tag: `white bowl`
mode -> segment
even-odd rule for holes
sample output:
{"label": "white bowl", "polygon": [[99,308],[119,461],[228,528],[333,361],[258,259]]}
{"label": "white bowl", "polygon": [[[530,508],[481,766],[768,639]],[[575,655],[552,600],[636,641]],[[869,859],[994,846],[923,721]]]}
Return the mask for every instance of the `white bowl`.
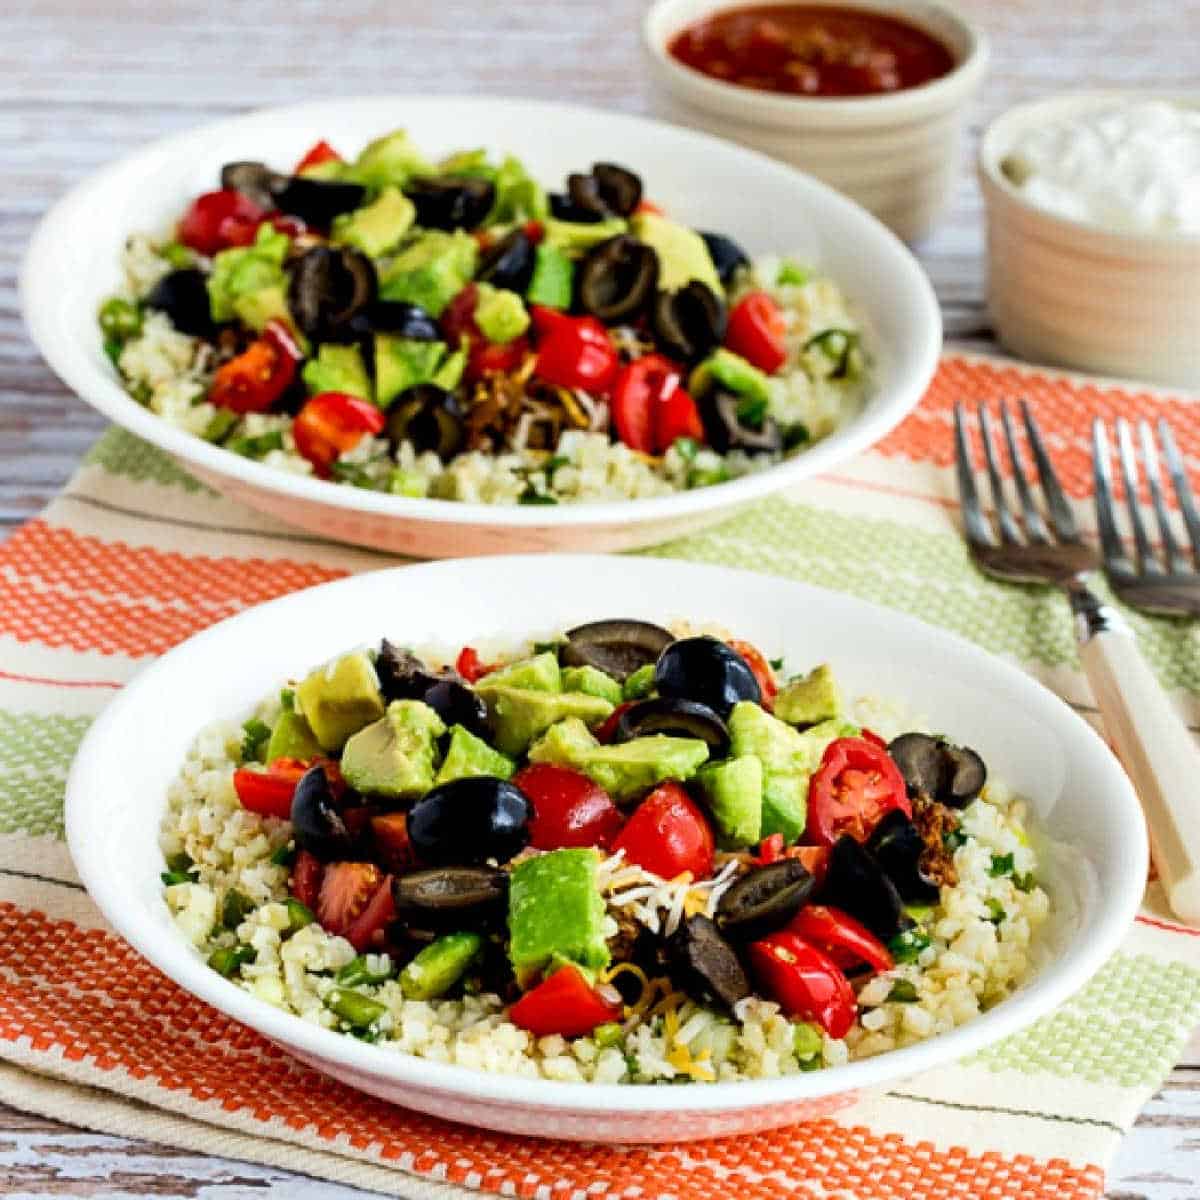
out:
{"label": "white bowl", "polygon": [[[622,549],[660,541],[725,517],[749,501],[833,467],[883,437],[916,404],[934,372],[942,338],[940,316],[930,284],[909,252],[872,218],[821,184],[755,154],[688,131],[633,117],[553,104],[494,98],[417,98],[399,96],[325,101],[246,115],[160,142],[94,175],[57,204],[36,231],[20,275],[24,310],[32,337],[49,364],[66,383],[106,416],[176,457],[188,471],[235,499],[326,537],[423,557],[563,549]],[[641,172],[652,197],[685,222],[735,235],[752,254],[795,252],[818,263],[852,296],[868,327],[868,346],[876,358],[875,382],[863,411],[810,450],[772,469],[729,483],[655,499],[556,506],[493,506],[391,496],[295,476],[235,455],[169,425],[126,395],[104,355],[95,316],[98,305],[120,282],[119,251],[128,233],[169,226],[195,194],[212,187],[222,162],[250,157],[290,164],[318,137],[327,136],[350,150],[402,123],[432,155],[475,145],[519,154],[537,177],[552,185],[593,160],[616,159]]]}
{"label": "white bowl", "polygon": [[[927,234],[951,203],[961,168],[963,132],[968,107],[985,74],[989,53],[985,35],[949,6],[918,0],[814,0],[818,4],[859,8],[896,16],[932,34],[952,51],[957,65],[948,75],[921,86],[884,95],[843,98],[790,96],[751,89],[715,80],[676,61],[665,48],[673,36],[685,27],[710,14],[736,6],[733,0],[656,0],[643,21],[643,39],[659,88],[657,95],[661,114],[671,119],[744,144],[802,168],[862,204],[907,242]],[[765,0],[770,4],[785,4],[791,0]]]}
{"label": "white bowl", "polygon": [[[66,819],[70,848],[83,882],[111,924],[156,966],[187,990],[340,1080],[401,1105],[475,1125],[523,1134],[618,1142],[690,1139],[754,1131],[817,1116],[850,1103],[862,1089],[886,1085],[976,1051],[1049,1012],[1081,986],[1114,951],[1134,916],[1145,881],[1147,853],[1143,819],[1127,778],[1099,737],[1068,707],[1025,674],[964,641],[895,612],[824,590],[751,573],[667,561],[579,556],[528,556],[497,560],[448,561],[366,574],[301,592],[245,612],[187,641],[147,668],[104,711],[84,740],[67,782]],[[949,734],[977,747],[995,774],[1029,797],[1039,826],[1059,845],[1044,852],[1042,872],[1060,916],[1053,936],[1058,956],[1018,993],[954,1032],[874,1059],[783,1079],[675,1087],[572,1084],[485,1074],[371,1047],[273,1008],[213,972],[174,929],[163,900],[157,834],[168,787],[198,730],[214,720],[241,716],[283,680],[320,660],[385,634],[407,644],[442,644],[547,635],[579,622],[616,615],[660,621],[681,617],[718,622],[797,668],[831,660],[848,692],[894,697]]]}
{"label": "white bowl", "polygon": [[1139,90],[1069,93],[1018,105],[994,120],[985,131],[979,154],[979,173],[987,215],[988,302],[999,339],[1016,355],[1032,361],[1071,367],[1111,376],[1137,378],[1172,386],[1200,388],[1200,235],[1118,233],[1051,213],[1030,203],[999,167],[1025,130],[1124,100],[1164,99],[1198,106],[1200,96],[1158,95]]}

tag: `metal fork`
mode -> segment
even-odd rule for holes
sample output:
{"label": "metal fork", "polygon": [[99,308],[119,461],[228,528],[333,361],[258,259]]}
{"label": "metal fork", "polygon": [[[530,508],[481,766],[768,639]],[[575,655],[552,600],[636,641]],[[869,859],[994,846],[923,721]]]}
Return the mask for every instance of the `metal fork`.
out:
{"label": "metal fork", "polygon": [[[977,409],[996,526],[984,512],[976,486],[965,408],[959,403],[955,409],[957,473],[964,527],[972,558],[985,573],[1008,582],[1054,584],[1066,590],[1075,617],[1080,656],[1107,732],[1139,794],[1147,817],[1155,863],[1171,908],[1183,920],[1200,923],[1200,750],[1139,651],[1130,627],[1112,608],[1101,603],[1087,585],[1088,575],[1098,567],[1098,556],[1082,539],[1029,406],[1022,400],[1021,414],[1046,509],[1043,516],[1020,454],[1016,430],[1008,405],[1001,401],[1000,416],[1020,512],[1019,521],[1007,498],[990,416],[984,404]],[[1149,549],[1143,528],[1141,539],[1134,532],[1144,573]]]}

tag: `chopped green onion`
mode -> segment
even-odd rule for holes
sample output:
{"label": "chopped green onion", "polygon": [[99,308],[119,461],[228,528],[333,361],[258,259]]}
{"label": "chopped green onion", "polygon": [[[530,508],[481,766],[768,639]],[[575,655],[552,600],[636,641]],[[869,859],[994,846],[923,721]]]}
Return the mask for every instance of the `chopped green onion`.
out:
{"label": "chopped green onion", "polygon": [[991,922],[998,925],[1006,919],[1007,914],[1003,906],[999,900],[990,897],[985,903],[989,914],[987,919]]}
{"label": "chopped green onion", "polygon": [[568,456],[558,455],[554,455],[542,466],[542,471],[549,477],[560,467],[570,465],[571,460]]}
{"label": "chopped green onion", "polygon": [[850,355],[858,340],[857,332],[836,328],[829,328],[810,337],[803,347],[804,352],[817,348],[833,365],[834,369],[830,373],[829,378],[843,378],[848,372]]}
{"label": "chopped green onion", "polygon": [[113,338],[105,338],[103,345],[104,352],[113,364],[115,366],[119,368],[119,361],[123,348],[123,344],[120,340]]}
{"label": "chopped green onion", "polygon": [[518,498],[518,503],[522,505],[557,505],[558,501],[555,497],[537,491],[530,485]]}
{"label": "chopped green onion", "polygon": [[264,456],[271,451],[283,449],[284,443],[282,431],[277,430],[254,436],[243,436],[232,439],[225,444],[225,448],[242,456],[255,458]]}
{"label": "chopped green onion", "polygon": [[915,927],[899,933],[888,942],[888,947],[896,963],[908,963],[915,962],[919,957],[931,944],[930,936],[924,930]]}
{"label": "chopped green onion", "polygon": [[607,1022],[596,1027],[592,1035],[594,1041],[598,1048],[605,1049],[618,1045],[623,1037],[623,1030],[620,1024],[613,1022]]}
{"label": "chopped green onion", "polygon": [[259,762],[271,735],[270,727],[257,718],[251,718],[244,722],[242,727],[244,734],[241,749],[241,757],[243,762]]}
{"label": "chopped green onion", "polygon": [[681,458],[687,463],[691,463],[695,458],[699,451],[699,444],[695,439],[688,437],[682,437],[675,439],[673,446]]}
{"label": "chopped green onion", "polygon": [[794,1025],[793,1040],[793,1051],[797,1059],[803,1064],[807,1061],[815,1060],[819,1062],[823,1047],[823,1037],[820,1029],[816,1025],[806,1022],[801,1022]]}
{"label": "chopped green onion", "polygon": [[190,873],[178,871],[168,871],[161,873],[160,877],[163,884],[168,887],[186,883],[191,883],[196,882],[196,877]]}
{"label": "chopped green onion", "polygon": [[235,889],[229,889],[223,899],[221,913],[221,923],[228,930],[235,930],[255,907],[254,903],[241,892]]}
{"label": "chopped green onion", "polygon": [[169,870],[174,872],[187,873],[191,872],[194,866],[194,862],[186,851],[181,851],[166,858],[166,864]]}
{"label": "chopped green onion", "polygon": [[372,967],[366,955],[360,954],[338,970],[334,978],[338,984],[353,987],[363,984],[380,984],[393,977],[394,969],[390,957],[386,955],[374,956],[381,960],[379,970]]}
{"label": "chopped green onion", "polygon": [[910,981],[905,979],[895,980],[887,998],[890,1002],[911,1003],[918,1001],[918,995],[915,985]]}
{"label": "chopped green onion", "polygon": [[791,259],[784,259],[780,265],[776,277],[776,284],[781,285],[801,286],[807,283],[811,276],[810,270]]}
{"label": "chopped green onion", "polygon": [[730,477],[727,468],[722,464],[717,467],[708,469],[694,468],[690,471],[687,480],[687,488],[693,488],[713,485],[727,481]]}
{"label": "chopped green onion", "polygon": [[179,242],[173,241],[164,245],[159,252],[160,256],[171,264],[173,268],[180,269],[192,266],[195,260],[195,256],[192,250]]}
{"label": "chopped green onion", "polygon": [[1014,868],[1014,855],[1010,853],[1005,855],[993,855],[988,873],[992,877],[999,877],[1013,874]]}
{"label": "chopped green onion", "polygon": [[769,660],[769,664],[774,671],[778,672],[782,672],[784,668],[784,659],[782,656],[777,658],[773,658]]}
{"label": "chopped green onion", "polygon": [[1013,878],[1013,882],[1018,890],[1025,893],[1030,893],[1037,885],[1033,873],[1018,874],[1014,873]]}
{"label": "chopped green onion", "polygon": [[284,843],[275,850],[270,857],[269,861],[272,865],[279,866],[290,866],[295,857],[297,849],[290,843]]}
{"label": "chopped green onion", "polygon": [[235,947],[222,947],[215,950],[208,960],[208,965],[226,978],[232,977],[244,964],[253,962],[257,954],[253,947],[246,945],[239,945]]}
{"label": "chopped green onion", "polygon": [[316,919],[314,914],[307,906],[297,899],[289,897],[285,905],[289,921],[288,933],[294,933],[314,923]]}
{"label": "chopped green onion", "polygon": [[104,302],[99,311],[99,324],[106,337],[124,341],[137,335],[142,328],[142,316],[136,304],[119,297],[112,297]]}
{"label": "chopped green onion", "polygon": [[385,1005],[350,989],[334,988],[325,996],[324,1003],[333,1013],[354,1027],[364,1029],[373,1025],[388,1012]]}
{"label": "chopped green onion", "polygon": [[785,450],[791,450],[807,444],[811,441],[811,435],[807,426],[801,422],[786,427],[783,432],[783,445]]}
{"label": "chopped green onion", "polygon": [[220,442],[232,429],[239,422],[239,416],[230,409],[218,408],[212,415],[201,436],[206,440],[212,442]]}
{"label": "chopped green onion", "polygon": [[331,473],[333,478],[364,490],[381,490],[381,482],[373,477],[363,466],[357,463],[339,461],[332,464]]}
{"label": "chopped green onion", "polygon": [[943,846],[948,852],[952,853],[967,842],[967,838],[966,834],[962,832],[960,828],[956,827],[948,831],[943,836]]}

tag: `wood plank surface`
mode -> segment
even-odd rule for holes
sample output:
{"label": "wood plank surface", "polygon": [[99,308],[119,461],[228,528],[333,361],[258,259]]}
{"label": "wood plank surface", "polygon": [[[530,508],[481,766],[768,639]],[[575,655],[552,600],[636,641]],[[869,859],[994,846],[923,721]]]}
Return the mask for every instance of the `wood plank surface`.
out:
{"label": "wood plank surface", "polygon": [[[310,98],[371,92],[507,93],[588,103],[633,112],[652,111],[653,102],[641,60],[638,25],[646,0],[272,0],[240,5],[138,0],[10,0],[0,8],[0,489],[0,531],[35,514],[64,482],[104,422],[51,375],[23,333],[16,279],[25,244],[40,214],[71,185],[103,164],[154,138],[244,109]],[[1195,86],[1199,0],[1004,0],[960,0],[959,6],[989,33],[994,51],[991,73],[972,119],[972,145],[984,121],[1017,100],[1068,87],[1133,85],[1180,90]],[[0,1194],[16,1198],[50,1195],[349,1199],[361,1193],[272,1170],[209,1159],[132,1140],[77,1131],[0,1106]],[[1126,1139],[1110,1181],[1109,1200],[1199,1200],[1200,1187],[1200,1039]],[[954,212],[918,252],[937,289],[950,338],[973,348],[994,349],[984,307],[982,206],[971,169],[964,164]]]}

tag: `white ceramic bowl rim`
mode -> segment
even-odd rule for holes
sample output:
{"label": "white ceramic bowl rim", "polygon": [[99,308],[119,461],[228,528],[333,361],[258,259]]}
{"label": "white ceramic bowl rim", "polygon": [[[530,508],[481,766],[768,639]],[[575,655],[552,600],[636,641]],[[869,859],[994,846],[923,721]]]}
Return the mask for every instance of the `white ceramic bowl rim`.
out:
{"label": "white ceramic bowl rim", "polygon": [[[348,97],[255,111],[163,139],[97,172],[62,198],[39,224],[22,264],[19,285],[24,315],[35,342],[59,377],[106,416],[180,460],[259,489],[349,512],[376,514],[401,520],[518,528],[565,527],[672,520],[719,508],[732,508],[780,489],[803,463],[802,478],[821,472],[862,451],[887,434],[915,403],[935,371],[943,337],[939,306],[929,281],[907,248],[880,222],[829,187],[771,158],[698,132],[623,114],[600,113],[588,107],[500,97],[458,96],[400,96]],[[699,158],[707,151],[726,157],[744,156],[759,174],[770,172],[832,205],[853,210],[862,223],[863,253],[887,257],[889,270],[922,333],[905,345],[905,386],[883,403],[868,403],[860,413],[806,451],[771,468],[718,485],[644,499],[537,506],[501,505],[393,496],[286,472],[232,453],[172,425],[134,401],[111,375],[99,373],[80,346],[63,343],[51,334],[57,302],[55,273],[45,268],[56,240],[76,226],[84,228],[92,198],[112,177],[134,166],[187,155],[190,147],[227,135],[244,123],[275,116],[309,119],[316,130],[339,109],[362,104],[393,103],[399,111],[415,102],[435,104],[503,104],[514,112],[513,127],[535,129],[545,111],[603,118],[614,125],[656,130],[678,142],[693,145]]]}
{"label": "white ceramic bowl rim", "polygon": [[1182,232],[1142,232],[1108,229],[1099,224],[1058,214],[1035,204],[1001,171],[1000,164],[1018,135],[1030,124],[1041,124],[1054,116],[1132,100],[1162,100],[1200,108],[1200,92],[1159,92],[1140,89],[1093,89],[1061,92],[1022,102],[1002,112],[987,125],[981,138],[978,156],[978,169],[985,188],[989,185],[996,196],[1037,219],[1047,231],[1078,244],[1081,237],[1098,253],[1122,257],[1144,255],[1148,252],[1168,257],[1180,250],[1200,250],[1200,233]]}
{"label": "white ceramic bowl rim", "polygon": [[[698,17],[687,0],[656,0],[643,18],[643,39],[647,50],[670,77],[719,112],[734,107],[755,113],[765,120],[800,126],[808,117],[883,124],[907,120],[921,113],[957,104],[964,92],[974,88],[985,72],[990,52],[986,35],[951,6],[932,0],[810,0],[815,4],[861,8],[913,23],[924,29],[921,17],[934,17],[956,34],[966,51],[949,46],[957,61],[947,74],[918,86],[887,93],[850,97],[802,96],[760,91],[713,78],[678,62],[665,48],[668,40]],[[703,9],[711,14],[743,6],[742,0],[704,0]],[[673,10],[686,7],[690,11],[680,19],[673,19]],[[772,5],[789,3],[793,0],[757,0]]]}
{"label": "white ceramic bowl rim", "polygon": [[899,637],[938,638],[947,653],[1017,695],[1030,713],[1061,731],[1064,737],[1104,759],[1116,794],[1107,798],[1128,856],[1128,870],[1120,886],[1097,900],[1100,915],[1086,944],[1076,937],[1064,959],[1047,966],[1029,986],[966,1025],[927,1041],[848,1065],[777,1079],[669,1087],[571,1083],[484,1073],[380,1049],[312,1024],[257,999],[208,968],[174,928],[125,909],[113,865],[94,850],[106,817],[101,766],[112,729],[184,661],[218,655],[226,634],[244,625],[260,625],[306,606],[313,595],[344,598],[348,612],[364,582],[394,578],[398,590],[420,582],[436,588],[443,577],[462,587],[499,578],[529,577],[548,570],[573,571],[579,580],[614,572],[654,594],[704,595],[707,589],[742,579],[743,588],[761,590],[765,584],[791,590],[801,605],[805,596],[834,597],[827,590],[744,571],[664,560],[575,555],[529,555],[490,559],[449,560],[381,571],[328,583],[260,605],[195,635],[146,668],[112,702],[91,727],[74,762],[67,785],[66,827],[71,853],[88,892],[115,929],[145,957],[187,991],[279,1043],[366,1075],[495,1101],[543,1108],[649,1112],[696,1112],[734,1110],[815,1097],[879,1085],[961,1057],[1023,1027],[1061,1003],[1082,986],[1120,944],[1140,902],[1147,863],[1145,827],[1132,790],[1105,744],[1084,720],[1028,675],[961,638],[912,618],[848,596],[835,597],[847,623],[887,622]]}

